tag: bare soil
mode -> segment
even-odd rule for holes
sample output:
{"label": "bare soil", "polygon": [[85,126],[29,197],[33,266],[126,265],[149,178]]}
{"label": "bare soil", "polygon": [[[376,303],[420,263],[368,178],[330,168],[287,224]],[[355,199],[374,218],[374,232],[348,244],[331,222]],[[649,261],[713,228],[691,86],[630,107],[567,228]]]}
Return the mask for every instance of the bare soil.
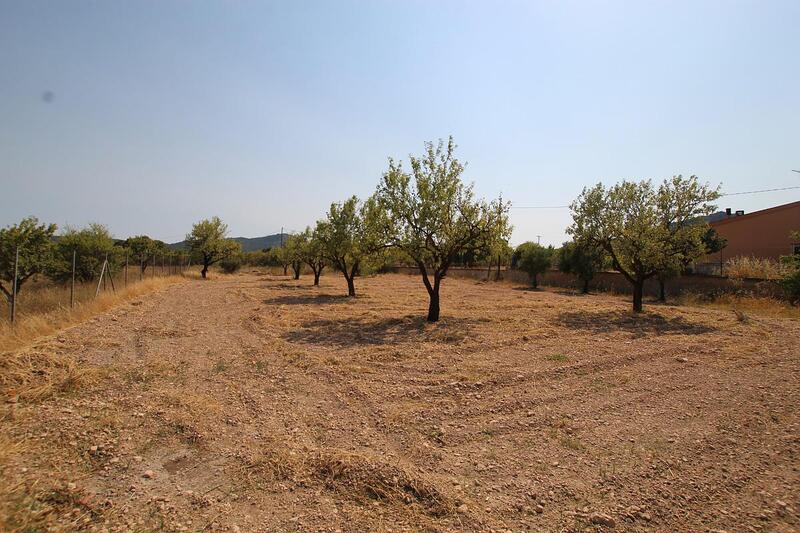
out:
{"label": "bare soil", "polygon": [[250,273],[213,280],[181,283],[119,307],[29,348],[28,355],[60,357],[91,371],[93,378],[63,387],[44,399],[26,400],[24,391],[7,389],[0,422],[1,529],[95,530],[242,531],[582,531],[614,528],[619,531],[796,531],[800,526],[800,322],[785,318],[751,317],[705,308],[650,305],[642,316],[631,316],[627,299],[602,295],[585,296],[459,279],[445,280],[440,323],[425,324],[427,296],[419,278],[397,274],[357,279],[358,298],[347,298],[344,279],[332,273],[316,289],[309,280]]}

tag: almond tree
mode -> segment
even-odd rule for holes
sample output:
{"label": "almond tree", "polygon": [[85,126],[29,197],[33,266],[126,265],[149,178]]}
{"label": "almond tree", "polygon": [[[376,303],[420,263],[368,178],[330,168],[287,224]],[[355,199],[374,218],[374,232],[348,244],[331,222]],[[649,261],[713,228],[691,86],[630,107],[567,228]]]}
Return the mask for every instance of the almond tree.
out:
{"label": "almond tree", "polygon": [[153,239],[145,235],[141,235],[129,238],[124,242],[123,246],[128,249],[132,260],[140,264],[141,273],[144,274],[148,266],[154,259],[157,253],[165,254],[168,250],[166,244],[161,241]]}
{"label": "almond tree", "polygon": [[301,244],[300,251],[300,256],[303,262],[309,266],[312,270],[314,275],[314,285],[318,286],[322,271],[326,265],[323,246],[316,231],[312,231],[308,226],[305,231],[297,236],[300,240]]}
{"label": "almond tree", "polygon": [[380,238],[379,229],[383,215],[375,199],[371,198],[362,203],[355,195],[342,203],[332,203],[325,219],[318,221],[315,231],[322,257],[331,265],[342,273],[348,284],[348,296],[356,296],[354,279],[363,263],[373,254],[385,247]]}
{"label": "almond tree", "polygon": [[709,227],[707,223],[697,222],[715,210],[713,203],[719,196],[718,188],[713,190],[708,184],[701,184],[696,176],[685,179],[680,175],[664,181],[656,190],[650,180],[638,182],[623,181],[607,189],[601,184],[585,189],[571,207],[574,224],[567,231],[577,240],[602,247],[610,256],[612,264],[633,286],[633,312],[642,312],[643,286],[646,280],[673,266],[694,261],[705,253],[706,247],[703,238]]}
{"label": "almond tree", "polygon": [[405,172],[401,163],[390,159],[388,171],[384,174],[376,195],[388,216],[389,224],[384,226],[384,233],[387,243],[401,249],[418,267],[429,296],[428,322],[438,321],[440,313],[440,285],[458,254],[483,252],[499,239],[507,239],[511,230],[507,220],[510,205],[498,200],[490,203],[475,199],[472,185],[465,185],[460,179],[465,167],[453,156],[456,146],[451,136],[446,144],[440,140],[438,144],[426,143],[424,156],[418,157],[410,156],[411,173]]}
{"label": "almond tree", "polygon": [[606,261],[606,253],[601,247],[594,245],[587,245],[580,242],[572,241],[564,243],[558,253],[558,267],[561,272],[572,274],[578,277],[582,283],[582,292],[586,295],[589,291],[589,284],[597,272],[601,271]]}
{"label": "almond tree", "polygon": [[289,235],[286,240],[284,246],[281,250],[284,258],[292,268],[295,280],[299,280],[304,260],[304,254],[305,240],[303,234],[296,234],[294,235]]}
{"label": "almond tree", "polygon": [[[13,284],[15,268],[17,272],[17,281],[16,292],[18,293],[23,284],[34,275],[41,273],[48,267],[52,258],[52,239],[57,227],[53,224],[39,224],[38,219],[34,217],[26,217],[18,224],[0,229],[0,289],[10,304],[14,290]],[[19,256],[17,262],[17,250],[19,250]]]}
{"label": "almond tree", "polygon": [[528,241],[519,245],[515,251],[517,258],[517,267],[528,274],[533,288],[538,288],[538,276],[545,273],[551,267],[553,260],[554,250],[552,246],[548,247],[541,246],[540,244]]}
{"label": "almond tree", "polygon": [[223,259],[241,251],[241,244],[227,239],[228,227],[216,216],[209,219],[205,219],[193,225],[192,230],[186,237],[186,242],[192,255],[199,259],[203,266],[201,273],[202,278],[206,278],[209,267]]}

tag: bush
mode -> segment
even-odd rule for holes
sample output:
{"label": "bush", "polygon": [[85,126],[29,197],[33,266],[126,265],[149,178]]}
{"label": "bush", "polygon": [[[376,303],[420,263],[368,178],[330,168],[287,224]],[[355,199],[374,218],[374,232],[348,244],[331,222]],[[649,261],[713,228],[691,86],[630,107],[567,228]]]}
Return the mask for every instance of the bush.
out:
{"label": "bush", "polygon": [[781,282],[786,298],[792,305],[800,305],[800,269],[784,278]]}
{"label": "bush", "polygon": [[221,270],[225,273],[230,274],[234,273],[241,269],[243,261],[243,259],[241,255],[236,254],[223,259],[219,262],[219,266]]}

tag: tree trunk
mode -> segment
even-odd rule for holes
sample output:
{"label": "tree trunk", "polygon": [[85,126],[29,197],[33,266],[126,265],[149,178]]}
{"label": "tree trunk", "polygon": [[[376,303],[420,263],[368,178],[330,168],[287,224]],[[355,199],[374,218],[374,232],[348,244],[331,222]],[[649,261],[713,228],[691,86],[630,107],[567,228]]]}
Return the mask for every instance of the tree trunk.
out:
{"label": "tree trunk", "polygon": [[502,256],[498,255],[497,267],[496,272],[495,281],[499,281],[500,279],[501,273],[500,275],[501,267],[501,257]]}
{"label": "tree trunk", "polygon": [[298,264],[293,264],[292,266],[294,274],[294,278],[295,280],[299,280],[301,272],[302,265]]}
{"label": "tree trunk", "polygon": [[430,291],[429,294],[430,299],[428,312],[427,319],[428,322],[436,322],[439,320],[440,310],[440,299],[438,290],[438,286],[434,291]]}
{"label": "tree trunk", "polygon": [[201,271],[201,276],[204,280],[206,277],[208,269],[208,265],[206,264],[204,264],[203,268]]}
{"label": "tree trunk", "polygon": [[321,269],[317,270],[318,269],[314,269],[314,286],[319,286],[319,282],[321,271]]}
{"label": "tree trunk", "polygon": [[440,297],[439,293],[441,278],[439,274],[434,274],[434,281],[433,286],[428,289],[430,299],[427,320],[429,322],[436,322],[439,320],[440,312]]}
{"label": "tree trunk", "polygon": [[589,279],[584,279],[584,285],[583,283],[582,293],[584,294],[588,294],[589,292]]}
{"label": "tree trunk", "polygon": [[644,280],[634,280],[633,285],[633,312],[641,312],[642,308],[643,290]]}
{"label": "tree trunk", "polygon": [[534,289],[538,288],[538,276],[537,274],[533,274],[531,277],[531,280],[532,286]]}
{"label": "tree trunk", "polygon": [[662,302],[666,302],[665,287],[665,282],[662,278],[658,280],[659,284],[659,301]]}
{"label": "tree trunk", "polygon": [[349,277],[345,276],[347,281],[348,287],[348,296],[352,297],[356,296],[355,288],[354,283],[354,276]]}
{"label": "tree trunk", "polygon": [[288,275],[288,265],[283,265],[283,275],[286,276]]}

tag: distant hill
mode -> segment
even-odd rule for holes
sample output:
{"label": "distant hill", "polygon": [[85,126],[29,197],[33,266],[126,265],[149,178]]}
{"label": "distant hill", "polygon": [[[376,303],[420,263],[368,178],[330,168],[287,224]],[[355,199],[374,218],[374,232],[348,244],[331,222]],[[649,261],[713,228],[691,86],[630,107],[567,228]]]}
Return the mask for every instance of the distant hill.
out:
{"label": "distant hill", "polygon": [[[237,237],[229,239],[240,243],[244,252],[248,252],[262,250],[266,248],[280,247],[283,238],[284,243],[289,234],[274,234],[266,236],[253,238]],[[168,244],[168,248],[175,250],[182,250],[186,248],[185,240],[177,243]]]}

